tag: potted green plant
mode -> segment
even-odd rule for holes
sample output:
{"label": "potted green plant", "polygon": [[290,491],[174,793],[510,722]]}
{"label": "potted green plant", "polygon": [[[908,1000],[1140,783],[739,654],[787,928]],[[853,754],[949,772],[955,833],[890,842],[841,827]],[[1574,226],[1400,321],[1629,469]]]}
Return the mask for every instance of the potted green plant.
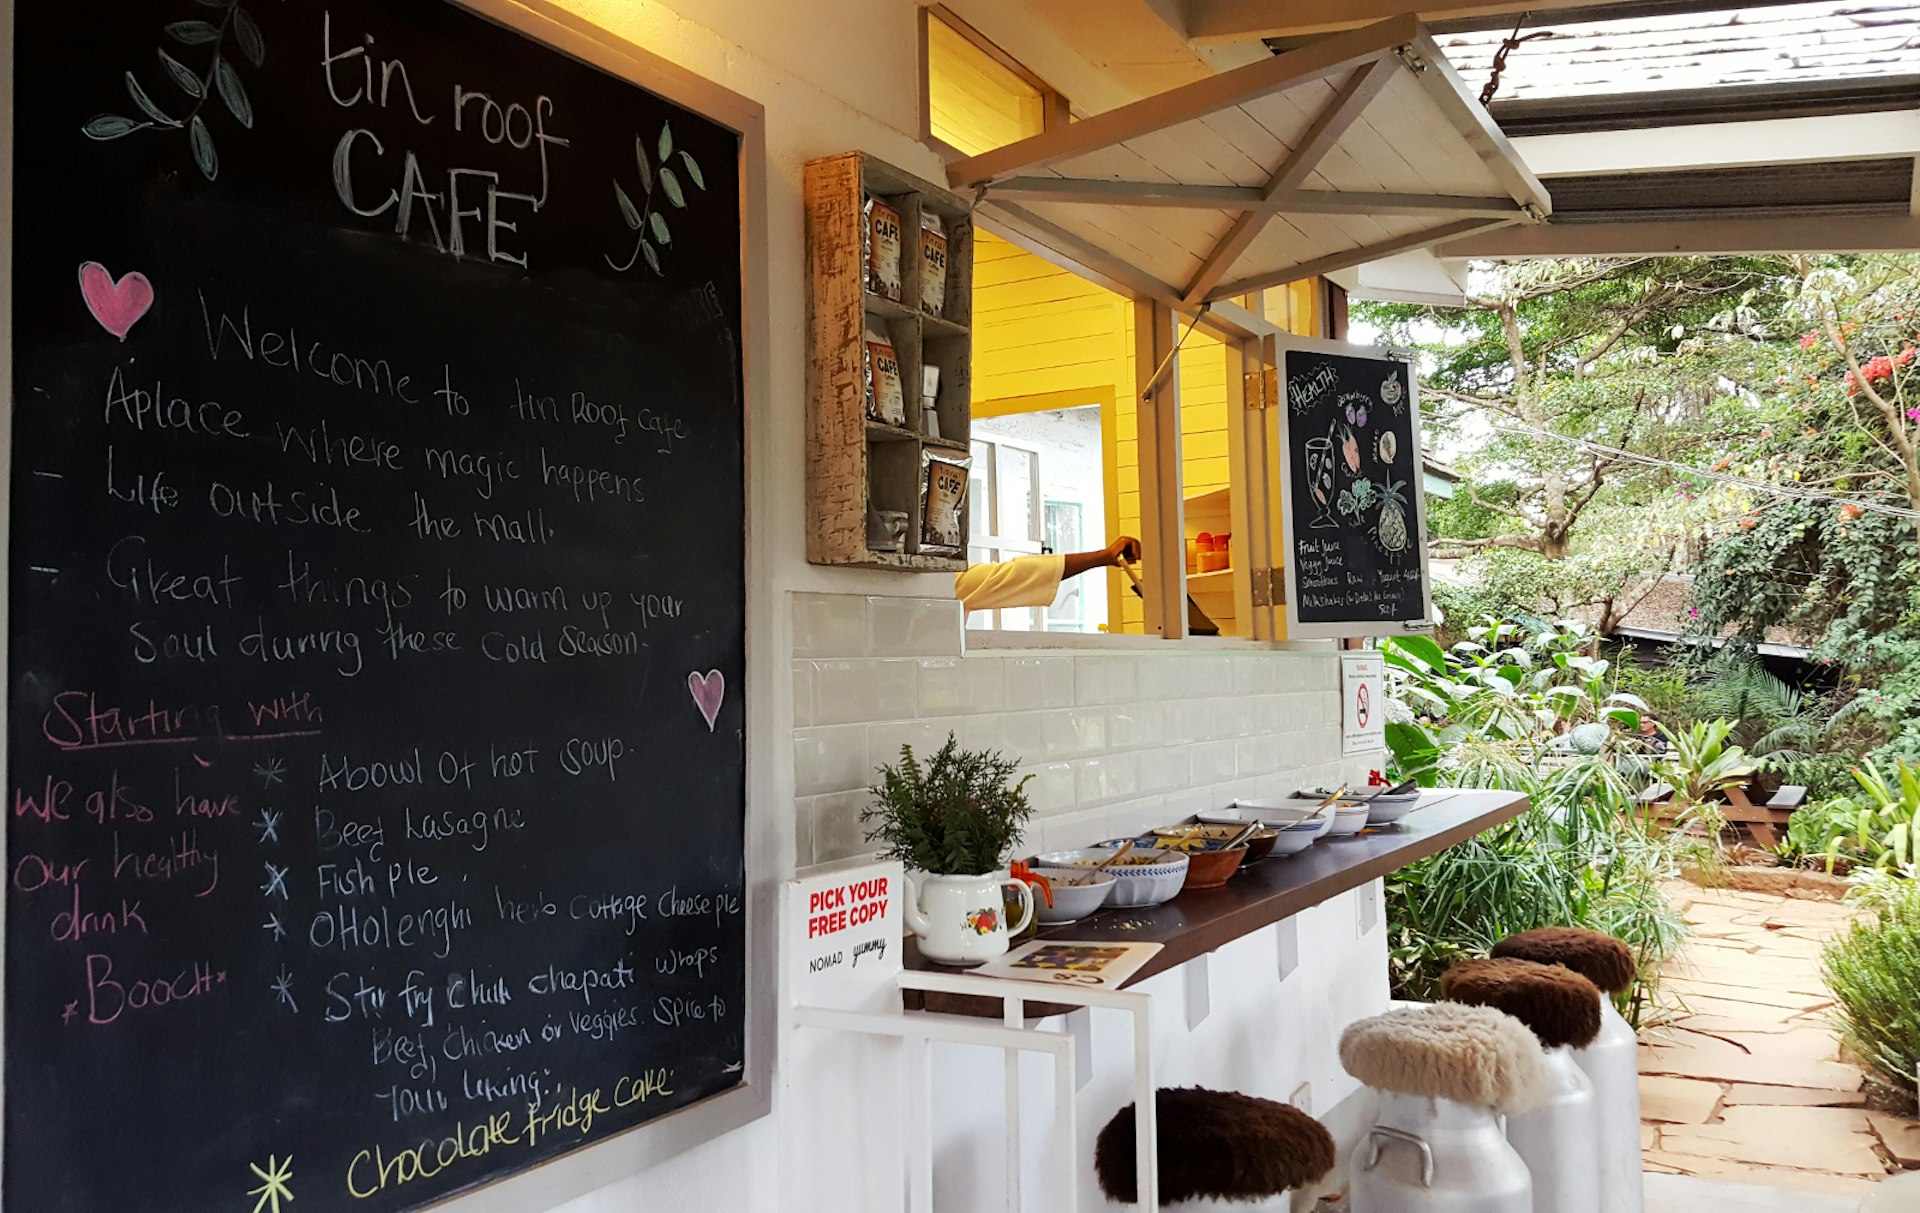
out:
{"label": "potted green plant", "polygon": [[[868,841],[882,844],[882,855],[906,864],[910,895],[902,908],[925,956],[940,963],[974,965],[1006,953],[1009,936],[1023,930],[1033,914],[1031,890],[1022,882],[1009,880],[1005,871],[1007,856],[1033,812],[1024,790],[1032,775],[1016,779],[1017,762],[989,752],[960,750],[953,735],[927,763],[916,758],[911,746],[902,745],[899,765],[880,767],[881,783],[869,789],[876,800],[862,815]],[[1024,910],[1019,923],[1005,924],[1003,886],[1011,887]]]}

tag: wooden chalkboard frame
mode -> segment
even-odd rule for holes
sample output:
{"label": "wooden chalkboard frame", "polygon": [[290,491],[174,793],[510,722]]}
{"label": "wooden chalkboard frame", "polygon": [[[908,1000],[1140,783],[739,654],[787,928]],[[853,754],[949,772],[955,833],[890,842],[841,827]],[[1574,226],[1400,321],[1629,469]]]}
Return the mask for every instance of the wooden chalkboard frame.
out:
{"label": "wooden chalkboard frame", "polygon": [[[1290,641],[1415,634],[1430,631],[1433,625],[1432,581],[1425,541],[1427,514],[1423,484],[1424,461],[1418,368],[1412,351],[1313,338],[1286,336],[1275,341],[1277,398],[1274,409],[1277,427],[1276,455],[1282,513],[1281,556],[1284,565],[1286,639]],[[1298,616],[1297,562],[1292,558],[1296,524],[1290,475],[1291,459],[1290,415],[1286,402],[1286,364],[1289,351],[1397,361],[1408,365],[1410,390],[1409,411],[1415,466],[1413,505],[1414,534],[1423,540],[1417,545],[1424,617],[1418,620],[1376,621],[1302,622]]]}
{"label": "wooden chalkboard frame", "polygon": [[[433,1207],[467,1213],[507,1213],[566,1204],[769,1114],[777,1028],[776,829],[768,817],[775,802],[771,739],[778,735],[777,654],[766,638],[775,634],[774,596],[766,558],[755,544],[772,531],[767,497],[755,472],[770,462],[766,448],[770,366],[766,139],[764,106],[623,39],[548,0],[448,0],[464,10],[647,90],[735,132],[740,138],[741,295],[746,521],[746,830],[746,1030],[744,1069],[740,1084],[691,1106],[436,1203]],[[14,107],[0,114],[0,282],[13,277]],[[0,483],[10,483],[14,430],[12,358],[0,358]],[[0,95],[12,97],[15,73],[15,1],[0,0]],[[0,290],[0,333],[13,331],[12,290]],[[4,970],[7,900],[0,897],[0,971]],[[10,562],[0,562],[0,599],[11,600]],[[10,660],[8,630],[0,627],[0,668]],[[8,724],[6,699],[0,696],[0,736]],[[0,523],[11,524],[5,499],[0,497]],[[0,987],[0,1022],[6,1011],[4,989]],[[0,856],[8,849],[0,832]],[[10,1060],[0,1054],[0,1073]]]}

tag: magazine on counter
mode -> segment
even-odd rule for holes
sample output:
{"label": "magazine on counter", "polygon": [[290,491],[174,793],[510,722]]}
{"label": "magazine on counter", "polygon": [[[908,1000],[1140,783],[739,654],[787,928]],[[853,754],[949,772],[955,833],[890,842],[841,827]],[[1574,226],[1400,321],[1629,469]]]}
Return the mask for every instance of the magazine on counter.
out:
{"label": "magazine on counter", "polygon": [[1084,988],[1117,989],[1139,970],[1164,946],[1158,943],[1122,943],[1037,940],[1019,946],[973,971],[982,975],[1047,984],[1073,985]]}

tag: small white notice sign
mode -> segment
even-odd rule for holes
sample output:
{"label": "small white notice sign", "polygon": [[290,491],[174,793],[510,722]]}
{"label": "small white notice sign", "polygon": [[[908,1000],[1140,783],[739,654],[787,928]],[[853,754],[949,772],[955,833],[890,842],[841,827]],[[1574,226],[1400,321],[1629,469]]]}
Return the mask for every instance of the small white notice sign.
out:
{"label": "small white notice sign", "polygon": [[1384,749],[1385,701],[1384,661],[1377,652],[1342,654],[1342,753],[1347,755]]}
{"label": "small white notice sign", "polygon": [[788,882],[783,908],[782,949],[788,964],[789,996],[794,1005],[875,1012],[899,1009],[897,977],[902,968],[902,899],[906,894],[903,867],[896,861],[849,867]]}

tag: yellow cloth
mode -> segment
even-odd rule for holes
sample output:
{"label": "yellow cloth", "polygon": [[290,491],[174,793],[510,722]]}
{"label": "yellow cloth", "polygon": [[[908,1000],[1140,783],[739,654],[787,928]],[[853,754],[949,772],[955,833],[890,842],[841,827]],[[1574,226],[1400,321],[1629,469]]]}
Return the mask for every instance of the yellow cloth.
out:
{"label": "yellow cloth", "polygon": [[1056,597],[1065,571],[1065,557],[1059,553],[1017,557],[1000,563],[972,565],[955,577],[955,592],[966,611],[1015,607],[1042,607],[1051,605]]}

